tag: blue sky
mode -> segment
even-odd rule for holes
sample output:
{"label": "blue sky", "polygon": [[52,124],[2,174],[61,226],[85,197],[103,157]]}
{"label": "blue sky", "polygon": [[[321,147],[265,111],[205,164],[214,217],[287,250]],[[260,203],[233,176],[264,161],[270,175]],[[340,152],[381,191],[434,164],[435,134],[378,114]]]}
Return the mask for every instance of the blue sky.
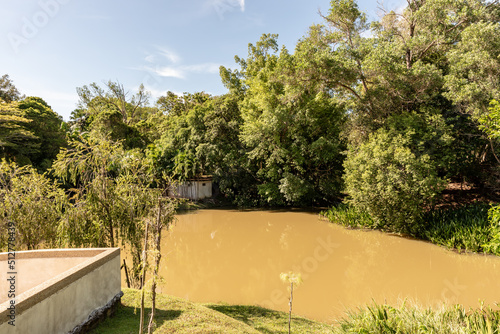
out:
{"label": "blue sky", "polygon": [[[330,0],[151,0],[139,1],[121,0],[0,0],[0,35],[2,48],[0,54],[0,75],[8,74],[18,89],[25,95],[42,97],[59,114],[67,121],[78,100],[75,88],[95,82],[101,85],[108,80],[119,80],[132,94],[142,82],[152,94],[151,104],[168,90],[178,93],[203,91],[216,95],[227,92],[219,80],[218,69],[220,65],[235,69],[234,56],[246,57],[248,43],[255,43],[263,33],[279,33],[279,43],[292,51],[298,39],[306,33],[310,25],[322,22],[317,11],[328,12]],[[377,1],[357,1],[360,8],[367,13],[371,20],[377,19]],[[402,6],[405,0],[385,0],[384,7],[394,9]]]}

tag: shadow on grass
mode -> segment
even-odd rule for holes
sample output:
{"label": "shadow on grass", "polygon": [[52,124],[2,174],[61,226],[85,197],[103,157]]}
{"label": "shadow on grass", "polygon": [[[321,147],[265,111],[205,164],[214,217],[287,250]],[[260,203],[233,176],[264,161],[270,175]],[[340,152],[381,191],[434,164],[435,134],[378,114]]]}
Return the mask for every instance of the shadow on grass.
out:
{"label": "shadow on grass", "polygon": [[[120,305],[117,309],[114,315],[102,322],[97,328],[90,332],[92,334],[109,334],[120,333],[125,334],[138,332],[140,319],[140,309],[135,307]],[[166,310],[156,309],[155,318],[156,328],[161,327],[165,322],[177,319],[182,314],[182,310]],[[148,324],[151,308],[145,308],[145,316],[144,321],[146,328]]]}
{"label": "shadow on grass", "polygon": [[[288,313],[276,311],[256,306],[208,304],[206,307],[224,314],[234,319],[242,322],[265,334],[275,334],[288,333]],[[310,332],[303,330],[317,325],[314,321],[302,318],[299,318],[292,315],[292,327],[302,333]]]}
{"label": "shadow on grass", "polygon": [[249,319],[256,318],[278,319],[282,318],[282,314],[280,312],[256,306],[234,305],[205,305],[209,308],[224,314],[237,320],[243,322],[248,323]]}

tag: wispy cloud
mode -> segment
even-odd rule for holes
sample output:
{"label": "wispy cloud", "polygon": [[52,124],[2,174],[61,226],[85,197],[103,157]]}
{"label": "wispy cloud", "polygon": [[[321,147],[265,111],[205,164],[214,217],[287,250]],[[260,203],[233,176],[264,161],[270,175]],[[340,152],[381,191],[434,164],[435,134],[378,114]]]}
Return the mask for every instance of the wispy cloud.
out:
{"label": "wispy cloud", "polygon": [[196,64],[182,64],[182,58],[175,52],[164,46],[155,46],[156,51],[146,53],[144,60],[146,64],[139,67],[131,68],[133,69],[145,71],[160,77],[168,77],[182,79],[186,79],[189,73],[206,74],[215,74],[219,72],[220,64],[211,62]]}
{"label": "wispy cloud", "polygon": [[208,8],[213,9],[221,19],[223,19],[226,12],[230,12],[234,10],[239,8],[240,11],[243,12],[245,11],[245,0],[207,0],[204,7]]}
{"label": "wispy cloud", "polygon": [[169,61],[173,63],[177,63],[181,61],[181,58],[175,53],[171,51],[164,47],[158,46],[157,47],[160,55],[165,58]]}
{"label": "wispy cloud", "polygon": [[152,53],[147,52],[145,57],[144,59],[147,63],[156,64],[163,62],[166,60],[170,63],[178,63],[182,60],[180,56],[179,56],[174,52],[165,47],[160,46],[156,46],[156,51]]}
{"label": "wispy cloud", "polygon": [[215,74],[219,72],[220,64],[214,63],[203,63],[199,64],[176,66],[155,66],[157,67],[149,66],[143,66],[138,69],[147,71],[161,77],[168,77],[181,79],[185,79],[190,73],[205,74]]}
{"label": "wispy cloud", "polygon": [[181,79],[185,79],[185,73],[182,69],[173,67],[171,66],[159,66],[155,67],[147,66],[143,66],[142,69],[157,75],[161,77],[169,77]]}

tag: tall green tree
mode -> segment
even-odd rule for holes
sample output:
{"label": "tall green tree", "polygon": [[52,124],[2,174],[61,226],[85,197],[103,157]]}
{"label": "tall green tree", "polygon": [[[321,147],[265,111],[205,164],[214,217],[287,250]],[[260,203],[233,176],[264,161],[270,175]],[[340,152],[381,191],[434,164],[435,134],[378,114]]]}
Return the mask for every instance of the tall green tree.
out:
{"label": "tall green tree", "polygon": [[11,222],[15,233],[15,249],[36,249],[43,246],[49,248],[65,244],[59,233],[59,227],[68,204],[66,195],[57,183],[42,174],[40,174],[30,165],[21,167],[15,163],[1,159],[0,164],[0,231],[0,248],[5,250],[7,246],[7,228]]}
{"label": "tall green tree", "polygon": [[207,111],[206,103],[212,99],[211,96],[203,92],[178,96],[171,92],[167,92],[166,96],[160,97],[157,102],[157,106],[164,116],[160,128],[162,133],[161,137],[157,140],[151,148],[150,153],[155,156],[156,162],[156,167],[158,172],[164,172],[178,180],[183,180],[209,173],[206,166],[205,157],[200,151],[200,147],[204,142],[204,136],[206,131],[206,127],[204,123],[204,118]]}
{"label": "tall green tree", "polygon": [[33,121],[25,117],[24,117],[17,102],[13,102],[7,103],[0,98],[0,157],[15,160],[22,165],[29,164],[28,155],[38,152],[39,145],[37,142],[37,138],[33,132],[29,131],[26,127],[26,125]]}
{"label": "tall green tree", "polygon": [[79,104],[79,108],[72,113],[71,119],[74,130],[80,132],[89,132],[92,136],[117,141],[122,140],[126,148],[144,148],[149,144],[148,131],[148,126],[155,125],[147,122],[151,113],[156,113],[156,109],[148,108],[149,93],[145,91],[143,84],[133,96],[118,82],[108,81],[104,86],[104,88],[95,83],[78,88],[77,91],[80,99]]}
{"label": "tall green tree", "polygon": [[22,97],[20,93],[13,83],[8,74],[4,74],[0,79],[0,99],[8,103],[20,100]]}
{"label": "tall green tree", "polygon": [[[354,0],[332,0],[329,12],[323,16],[325,24],[312,26],[309,32],[299,43],[294,55],[301,58],[304,66],[300,67],[300,76],[306,88],[309,82],[321,82],[330,90],[332,98],[347,110],[347,122],[344,132],[350,143],[346,165],[346,189],[355,204],[367,208],[366,201],[356,197],[370,198],[370,192],[378,193],[368,186],[356,191],[363,168],[397,170],[402,166],[395,152],[408,150],[407,160],[412,160],[410,176],[405,173],[393,173],[391,182],[401,189],[409,189],[415,180],[420,178],[425,185],[425,173],[436,178],[437,185],[447,178],[466,178],[477,180],[477,167],[483,160],[485,139],[478,130],[478,125],[474,118],[462,112],[475,108],[466,96],[481,89],[474,88],[478,81],[482,81],[483,97],[473,101],[489,101],[494,93],[495,76],[496,38],[493,28],[498,20],[498,3],[478,0],[457,1],[453,0],[408,0],[407,5],[401,12],[385,11],[381,19],[368,25],[366,18]],[[415,208],[425,206],[433,201],[441,186],[433,186],[431,191],[420,191],[412,195],[415,203],[411,216],[419,218]],[[382,203],[379,209],[386,211],[385,218],[398,212],[390,203],[398,203],[407,196],[404,191],[392,191],[401,196]],[[369,149],[374,149],[376,154],[382,154],[385,168],[377,167],[377,158],[362,160]],[[473,46],[480,36],[483,43],[479,54],[480,62],[473,62]],[[387,135],[384,148],[372,145],[379,132]],[[383,187],[383,178],[374,177],[369,185]],[[400,147],[390,138],[403,138]],[[412,174],[418,170],[425,165],[424,174]],[[418,220],[410,217],[409,222]]]}
{"label": "tall green tree", "polygon": [[120,243],[130,249],[133,261],[132,272],[133,284],[137,287],[140,280],[141,253],[143,242],[143,233],[148,215],[155,206],[163,192],[162,188],[153,187],[154,179],[148,159],[138,150],[124,150],[121,143],[107,140],[81,137],[78,141],[72,141],[69,146],[61,151],[53,165],[53,174],[71,186],[72,204],[66,211],[61,230],[64,234],[64,239],[72,246],[115,247]]}
{"label": "tall green tree", "polygon": [[[239,105],[243,122],[241,126],[240,140],[248,150],[247,155],[248,163],[255,177],[257,190],[262,203],[273,205],[312,203],[316,201],[331,200],[340,192],[340,183],[343,143],[339,135],[344,121],[343,110],[332,97],[329,91],[319,79],[304,85],[301,69],[305,65],[300,57],[291,54],[284,48],[278,53],[277,35],[264,35],[255,45],[250,44],[247,60],[238,58],[240,83],[235,85],[243,87],[244,95]],[[226,71],[224,77],[231,77]]]}
{"label": "tall green tree", "polygon": [[48,169],[59,152],[60,148],[66,146],[66,132],[64,128],[64,123],[61,116],[55,113],[47,103],[43,99],[36,97],[27,97],[19,102],[18,107],[25,118],[31,121],[24,126],[26,130],[34,134],[37,138],[38,150],[29,155],[32,164],[42,170]]}

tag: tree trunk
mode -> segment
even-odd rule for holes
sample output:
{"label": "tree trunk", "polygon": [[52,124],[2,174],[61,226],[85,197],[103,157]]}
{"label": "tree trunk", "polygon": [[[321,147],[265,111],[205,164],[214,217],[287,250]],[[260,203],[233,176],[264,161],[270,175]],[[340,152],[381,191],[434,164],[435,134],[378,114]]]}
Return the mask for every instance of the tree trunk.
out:
{"label": "tree trunk", "polygon": [[123,259],[123,263],[122,267],[124,268],[126,279],[127,287],[130,288],[130,281],[129,277],[128,270],[125,259]]}
{"label": "tree trunk", "polygon": [[161,218],[162,204],[161,199],[158,202],[158,210],[156,222],[155,250],[156,250],[154,273],[153,274],[153,282],[151,291],[152,295],[152,307],[151,314],[148,326],[148,334],[152,334],[155,313],[156,295],[156,283],[159,271],[159,266],[161,258],[161,232],[163,228]]}
{"label": "tree trunk", "polygon": [[291,334],[291,318],[292,310],[293,292],[293,282],[291,282],[290,300],[289,301],[289,316],[288,329],[288,333]]}
{"label": "tree trunk", "polygon": [[141,284],[141,296],[140,317],[140,325],[139,334],[143,334],[144,322],[144,289],[146,274],[147,261],[148,239],[149,222],[147,221],[146,220],[145,238],[144,242],[143,261],[142,265],[143,265],[142,269]]}

